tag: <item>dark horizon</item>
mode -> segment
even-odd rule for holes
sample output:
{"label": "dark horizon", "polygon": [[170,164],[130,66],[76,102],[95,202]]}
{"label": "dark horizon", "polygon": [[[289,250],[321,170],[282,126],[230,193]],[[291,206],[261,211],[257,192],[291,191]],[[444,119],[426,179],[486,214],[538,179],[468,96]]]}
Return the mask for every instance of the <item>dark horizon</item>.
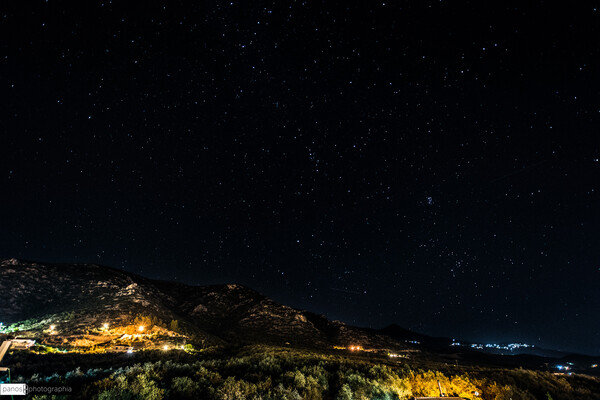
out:
{"label": "dark horizon", "polygon": [[[404,329],[408,328],[397,321],[390,321],[389,323],[379,326],[367,326],[355,325],[351,322],[345,321],[340,319],[332,318],[328,315],[321,313],[316,310],[306,309],[282,302],[270,295],[245,284],[238,282],[220,282],[198,283],[194,284],[185,282],[181,282],[175,279],[152,277],[104,264],[89,262],[79,262],[80,265],[96,265],[114,270],[133,274],[147,279],[184,284],[192,286],[208,286],[212,285],[221,286],[231,284],[238,284],[255,291],[277,302],[282,305],[294,307],[311,313],[324,315],[330,321],[338,320],[348,325],[378,330],[394,326],[397,326]],[[439,338],[454,339],[458,342],[476,343],[480,343],[484,344],[489,343],[501,344],[516,343],[521,343],[517,340],[513,340],[510,338],[505,338],[498,340],[487,340],[481,337],[474,336],[452,337],[442,333],[437,335],[417,330],[409,329],[410,330],[415,333],[429,336],[433,338]],[[11,257],[0,257],[0,262],[15,259],[20,262],[33,263],[44,265],[68,265],[74,263],[62,262],[63,261],[54,262],[26,259]],[[536,346],[546,350],[560,351],[571,355],[600,356],[599,354],[571,352],[567,349],[556,348],[552,347]],[[521,354],[517,352],[513,354]]]}
{"label": "dark horizon", "polygon": [[517,341],[584,354],[600,354],[600,251],[597,229],[600,224],[600,106],[599,101],[600,13],[594,4],[582,1],[567,8],[539,2],[524,5],[453,3],[438,1],[357,4],[291,1],[281,2],[220,2],[147,5],[142,9],[102,1],[72,5],[56,1],[3,5],[0,71],[2,135],[0,139],[0,257],[108,265],[150,277],[197,284],[239,282],[284,304],[317,312],[353,325],[379,328],[392,323],[426,334],[478,341]]}

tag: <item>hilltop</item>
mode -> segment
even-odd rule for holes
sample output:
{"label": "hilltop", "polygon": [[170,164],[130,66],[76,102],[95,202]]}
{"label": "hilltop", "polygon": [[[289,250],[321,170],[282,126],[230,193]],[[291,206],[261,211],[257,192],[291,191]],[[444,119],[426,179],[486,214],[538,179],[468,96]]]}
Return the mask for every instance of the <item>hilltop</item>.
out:
{"label": "hilltop", "polygon": [[[9,259],[0,262],[0,315],[5,326],[12,332],[18,331],[20,336],[36,338],[41,343],[60,344],[64,347],[91,347],[127,335],[154,335],[178,338],[177,342],[193,342],[204,347],[229,343],[258,343],[315,347],[348,346],[358,343],[364,348],[403,350],[408,348],[404,342],[370,330],[348,326],[340,322],[327,320],[324,316],[282,305],[247,287],[237,284],[198,286],[148,279],[132,273],[94,264],[52,264]],[[138,331],[139,326],[144,326],[144,331]]]}
{"label": "hilltop", "polygon": [[[37,343],[27,351],[13,349],[2,362],[14,375],[13,382],[25,382],[32,387],[39,385],[71,388],[73,398],[194,398],[335,399],[370,398],[408,399],[417,396],[437,396],[441,387],[444,393],[472,399],[542,398],[547,395],[555,399],[599,398],[599,379],[590,375],[598,371],[590,365],[599,363],[592,357],[553,359],[527,355],[507,356],[482,353],[454,345],[451,339],[420,335],[395,325],[379,330],[349,326],[313,313],[279,304],[250,288],[236,284],[197,286],[149,279],[127,272],[94,264],[52,264],[11,259],[0,261],[0,314],[4,325],[0,329],[0,340],[10,337],[29,338]],[[550,370],[558,361],[570,370]],[[0,374],[0,382],[10,377]]]}
{"label": "hilltop", "polygon": [[64,351],[95,352],[188,347],[198,349],[255,344],[307,348],[321,351],[350,350],[382,355],[446,363],[511,367],[524,367],[561,372],[557,365],[570,365],[569,370],[597,374],[598,358],[552,353],[536,348],[522,354],[506,356],[498,352],[485,354],[469,345],[456,346],[452,339],[431,337],[392,325],[379,330],[350,326],[338,321],[331,321],[321,315],[280,304],[250,288],[237,284],[198,286],[150,279],[129,272],[95,264],[55,264],[9,259],[0,262],[0,320],[3,324],[0,333],[36,340],[37,344]]}

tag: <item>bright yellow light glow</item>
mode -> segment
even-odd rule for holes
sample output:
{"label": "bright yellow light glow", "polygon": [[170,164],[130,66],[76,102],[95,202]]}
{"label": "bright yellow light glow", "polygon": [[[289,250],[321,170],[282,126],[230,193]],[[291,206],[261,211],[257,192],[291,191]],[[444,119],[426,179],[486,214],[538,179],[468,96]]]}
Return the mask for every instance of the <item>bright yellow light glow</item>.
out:
{"label": "bright yellow light glow", "polygon": [[108,329],[109,325],[108,323],[104,323],[103,326],[104,329]]}
{"label": "bright yellow light glow", "polygon": [[55,325],[50,325],[49,328],[50,330],[54,330],[55,329]]}
{"label": "bright yellow light glow", "polygon": [[140,332],[143,332],[145,328],[143,325],[141,325],[138,327],[138,331]]}
{"label": "bright yellow light glow", "polygon": [[164,349],[165,351],[170,349],[169,348],[167,345],[164,345],[163,347],[163,351]]}

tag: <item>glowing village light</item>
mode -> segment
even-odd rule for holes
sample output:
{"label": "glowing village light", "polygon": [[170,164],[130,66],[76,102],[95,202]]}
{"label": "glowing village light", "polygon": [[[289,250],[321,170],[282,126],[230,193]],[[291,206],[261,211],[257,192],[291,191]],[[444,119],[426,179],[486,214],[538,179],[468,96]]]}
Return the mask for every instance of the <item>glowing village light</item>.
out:
{"label": "glowing village light", "polygon": [[108,329],[109,325],[108,323],[104,323],[103,326],[104,329]]}
{"label": "glowing village light", "polygon": [[138,328],[139,333],[140,332],[143,332],[145,329],[146,328],[142,325],[141,324]]}

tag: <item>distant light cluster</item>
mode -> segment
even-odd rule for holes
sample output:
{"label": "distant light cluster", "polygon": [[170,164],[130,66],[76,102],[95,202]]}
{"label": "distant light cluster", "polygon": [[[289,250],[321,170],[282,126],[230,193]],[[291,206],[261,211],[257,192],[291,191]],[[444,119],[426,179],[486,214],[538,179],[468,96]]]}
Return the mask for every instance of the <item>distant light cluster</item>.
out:
{"label": "distant light cluster", "polygon": [[536,346],[524,343],[495,344],[497,343],[484,344],[476,343],[468,344],[464,344],[460,342],[453,341],[449,346],[456,346],[469,347],[473,349],[481,350],[486,349],[505,350],[512,351],[523,348],[532,348]]}
{"label": "distant light cluster", "polygon": [[[561,371],[567,371],[571,369],[571,366],[567,365],[556,365],[556,368]],[[572,363],[571,364],[572,366]]]}
{"label": "distant light cluster", "polygon": [[512,351],[516,349],[525,348],[532,348],[535,346],[523,343],[510,343],[506,345],[494,344],[485,344],[486,349],[487,348],[492,348],[502,350],[508,350]]}

